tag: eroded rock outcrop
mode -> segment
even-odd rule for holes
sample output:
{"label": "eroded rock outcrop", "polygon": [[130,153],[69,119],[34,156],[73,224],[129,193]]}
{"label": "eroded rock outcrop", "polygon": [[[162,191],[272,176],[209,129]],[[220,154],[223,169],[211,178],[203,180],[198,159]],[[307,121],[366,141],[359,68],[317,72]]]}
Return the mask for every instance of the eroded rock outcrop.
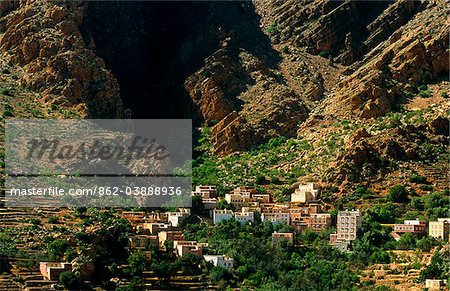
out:
{"label": "eroded rock outcrop", "polygon": [[12,63],[23,67],[25,73],[20,80],[22,85],[41,93],[48,102],[76,108],[80,114],[95,117],[113,118],[122,116],[122,109],[118,83],[112,74],[106,68],[102,59],[98,58],[92,50],[88,48],[79,29],[83,21],[84,3],[77,1],[23,1],[1,2],[0,15],[7,15],[2,18],[0,45],[1,52],[10,54]]}
{"label": "eroded rock outcrop", "polygon": [[416,15],[412,20],[391,35],[389,39],[385,41],[367,55],[358,69],[351,75],[339,83],[338,89],[325,104],[326,112],[341,116],[355,115],[366,119],[381,116],[392,110],[409,93],[417,92],[416,87],[441,75],[448,74],[449,68],[448,55],[449,51],[447,46],[449,42],[450,24],[447,20],[450,11],[447,2],[438,3],[429,3],[427,7]]}

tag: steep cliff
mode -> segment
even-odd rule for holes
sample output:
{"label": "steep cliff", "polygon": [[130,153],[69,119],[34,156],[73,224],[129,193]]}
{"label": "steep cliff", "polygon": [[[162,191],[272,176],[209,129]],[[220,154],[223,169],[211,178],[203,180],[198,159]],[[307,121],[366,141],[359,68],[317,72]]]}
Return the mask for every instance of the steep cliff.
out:
{"label": "steep cliff", "polygon": [[75,107],[80,114],[93,117],[119,117],[123,115],[118,83],[110,71],[106,69],[103,60],[96,56],[93,50],[87,47],[80,30],[83,21],[84,9],[84,4],[77,1],[2,1],[0,5],[1,24],[0,29],[0,50],[5,54],[9,54],[11,64],[22,67],[24,73],[20,79],[20,84],[41,94],[45,102],[68,107]]}

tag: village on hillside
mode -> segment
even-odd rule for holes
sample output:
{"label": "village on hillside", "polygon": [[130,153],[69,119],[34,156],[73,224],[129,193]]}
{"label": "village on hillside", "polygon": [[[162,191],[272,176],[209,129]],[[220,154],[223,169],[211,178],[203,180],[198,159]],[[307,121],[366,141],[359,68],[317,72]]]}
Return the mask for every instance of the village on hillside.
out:
{"label": "village on hillside", "polygon": [[[297,239],[299,234],[320,233],[329,230],[328,244],[345,253],[351,253],[354,247],[353,242],[359,237],[364,236],[362,225],[363,212],[359,209],[345,209],[337,211],[333,217],[330,207],[321,202],[321,187],[315,183],[308,183],[299,186],[291,195],[289,202],[273,202],[270,194],[259,193],[252,187],[239,186],[222,197],[218,197],[216,187],[211,185],[197,185],[192,193],[193,200],[198,202],[191,208],[181,208],[168,211],[149,211],[144,209],[132,211],[118,210],[114,214],[127,222],[132,226],[126,237],[126,248],[130,254],[139,253],[145,261],[152,261],[155,251],[169,253],[179,258],[195,258],[211,266],[227,270],[236,268],[234,258],[224,253],[216,253],[207,242],[192,240],[187,237],[184,230],[194,216],[204,224],[218,226],[229,221],[234,221],[240,225],[259,223],[268,223],[279,227],[271,235],[272,249],[281,244],[299,248],[305,243]],[[446,287],[447,281],[440,279],[426,278],[423,283],[418,284],[414,281],[425,267],[430,264],[433,253],[449,249],[450,235],[450,218],[442,217],[428,223],[417,218],[405,220],[401,223],[383,225],[391,229],[390,236],[397,241],[401,241],[408,236],[429,237],[441,242],[442,249],[432,246],[430,250],[419,255],[413,250],[391,250],[396,258],[393,263],[374,265],[361,275],[361,282],[375,280],[386,285],[395,284],[402,280],[416,287],[420,286],[429,290],[439,290]],[[79,262],[67,260],[59,261],[39,261],[39,271],[25,268],[19,259],[12,262],[12,272],[17,280],[20,276],[21,284],[26,290],[41,290],[44,286],[56,288],[64,275],[73,271]],[[214,285],[204,285],[198,277],[187,276],[180,274],[169,274],[170,281],[180,287],[192,289],[214,288]],[[15,221],[11,221],[11,211],[16,213],[15,218],[26,214],[17,210],[2,209],[0,219],[5,228]],[[14,290],[18,286],[10,275],[0,277],[1,284],[0,290]],[[144,282],[150,286],[156,281],[161,279],[161,274],[146,271],[140,274],[145,277]],[[111,279],[116,286],[127,286],[131,282],[118,276]],[[25,243],[18,248],[29,251],[34,247],[26,245],[27,240],[31,242],[33,238],[26,238],[27,233],[21,233]],[[407,258],[421,262],[416,269],[411,269]],[[49,211],[56,217],[65,211],[54,209]],[[64,241],[71,241],[71,235],[58,237]],[[89,274],[93,270],[84,270],[77,267],[77,271]],[[392,268],[404,270],[403,274],[392,272]],[[123,270],[128,266],[114,266]],[[39,224],[36,220],[30,223]],[[63,258],[68,258],[67,253]],[[59,220],[65,219],[59,216]]]}

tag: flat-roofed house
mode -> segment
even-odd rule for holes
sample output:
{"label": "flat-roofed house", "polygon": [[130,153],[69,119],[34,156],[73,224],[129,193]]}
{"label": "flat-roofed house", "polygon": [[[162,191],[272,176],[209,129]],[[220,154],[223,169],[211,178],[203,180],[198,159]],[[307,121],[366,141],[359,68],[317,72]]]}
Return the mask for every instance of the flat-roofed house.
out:
{"label": "flat-roofed house", "polygon": [[310,214],[308,222],[308,229],[309,229],[315,232],[319,232],[324,230],[330,227],[331,225],[331,214],[325,213],[312,213],[314,214]]}
{"label": "flat-roofed house", "polygon": [[71,263],[63,262],[40,262],[40,271],[44,279],[52,281],[58,281],[61,273],[72,270],[72,265]]}
{"label": "flat-roofed house", "polygon": [[190,215],[190,211],[186,211],[189,209],[182,209],[181,211],[175,212],[169,212],[168,215],[168,221],[173,227],[177,227],[185,221]]}
{"label": "flat-roofed house", "polygon": [[221,267],[227,269],[232,269],[233,267],[233,259],[227,256],[223,255],[203,255],[204,260],[211,263],[215,266],[217,267]]}
{"label": "flat-roofed house", "polygon": [[252,201],[263,203],[270,203],[270,194],[252,194]]}
{"label": "flat-roofed house", "polygon": [[445,240],[450,242],[450,218],[438,218],[438,220],[436,221],[431,221],[429,222],[428,231],[429,236],[433,237],[437,239]]}
{"label": "flat-roofed house", "polygon": [[199,244],[195,241],[174,241],[173,245],[175,253],[179,256],[182,257],[188,254],[193,254],[196,256],[202,256],[203,249],[203,245]]}
{"label": "flat-roofed house", "polygon": [[318,184],[312,183],[308,183],[303,185],[299,185],[299,186],[291,196],[291,202],[294,203],[306,203],[316,201],[319,199],[320,193],[320,187]]}
{"label": "flat-roofed house", "polygon": [[202,200],[203,208],[207,210],[211,210],[216,208],[217,206],[217,198],[202,198]]}
{"label": "flat-roofed house", "polygon": [[148,214],[145,220],[145,222],[162,222],[160,223],[168,222],[168,212],[153,212]]}
{"label": "flat-roofed house", "polygon": [[215,209],[212,211],[213,219],[213,223],[216,224],[217,224],[225,220],[231,219],[233,216],[233,212],[234,211],[225,209],[221,210],[219,209]]}
{"label": "flat-roofed house", "polygon": [[254,221],[254,212],[252,211],[247,211],[243,209],[241,212],[237,213],[234,214],[234,218],[241,223],[255,222]]}
{"label": "flat-roofed house", "polygon": [[357,236],[357,231],[361,228],[362,220],[361,215],[359,210],[346,210],[344,211],[339,211],[337,218],[337,233],[330,234],[330,244],[334,245],[339,248],[343,250],[347,250],[351,243],[351,242],[355,240]]}
{"label": "flat-roofed house", "polygon": [[397,233],[415,233],[417,234],[426,232],[426,223],[417,219],[415,220],[404,220],[404,224],[394,224],[394,229],[393,231]]}
{"label": "flat-roofed house", "polygon": [[272,223],[273,224],[278,224],[282,223],[286,224],[290,224],[290,216],[289,211],[285,211],[279,210],[281,211],[275,211],[263,213],[261,215],[261,221],[268,221]]}
{"label": "flat-roofed house", "polygon": [[151,247],[152,246],[158,247],[159,243],[159,239],[157,235],[135,235],[130,237],[129,238],[129,244],[131,249],[147,249]]}
{"label": "flat-roofed house", "polygon": [[137,212],[131,211],[124,211],[126,212],[122,212],[122,218],[123,218],[129,221],[133,224],[143,221],[145,217],[145,213],[141,211]]}
{"label": "flat-roofed house", "polygon": [[195,191],[192,192],[192,195],[200,196],[200,197],[208,199],[217,197],[217,193],[216,186],[206,185],[199,185],[201,186],[196,186]]}
{"label": "flat-roofed house", "polygon": [[161,231],[167,230],[171,230],[172,226],[170,223],[161,223],[155,222],[147,223],[143,222],[145,223],[140,224],[137,226],[137,230],[140,232],[147,232],[151,234],[156,234]]}
{"label": "flat-roofed house", "polygon": [[184,240],[184,236],[182,232],[178,230],[172,230],[168,231],[162,231],[158,233],[158,237],[159,245],[161,248],[165,248],[165,243],[168,241],[180,241]]}

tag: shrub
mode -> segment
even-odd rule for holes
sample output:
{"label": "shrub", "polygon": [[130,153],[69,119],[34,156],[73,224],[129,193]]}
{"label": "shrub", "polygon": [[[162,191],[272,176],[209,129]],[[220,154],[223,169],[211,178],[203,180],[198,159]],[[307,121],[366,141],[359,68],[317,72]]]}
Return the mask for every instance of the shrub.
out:
{"label": "shrub", "polygon": [[428,182],[426,178],[426,177],[421,176],[416,174],[414,174],[410,176],[409,181],[409,182],[413,183],[422,184],[427,184]]}
{"label": "shrub", "polygon": [[51,216],[53,217],[49,217],[48,219],[48,223],[51,224],[57,224],[59,221],[57,217]]}
{"label": "shrub", "polygon": [[52,103],[50,107],[52,111],[53,110],[56,110],[57,108],[56,104]]}
{"label": "shrub", "polygon": [[426,91],[421,91],[419,92],[419,96],[423,98],[427,98],[431,96],[431,92],[428,90],[424,90]]}
{"label": "shrub", "polygon": [[277,29],[277,25],[275,21],[273,21],[270,25],[267,30],[267,32],[271,34],[275,32]]}
{"label": "shrub", "polygon": [[130,264],[130,270],[132,275],[140,275],[146,270],[147,264],[147,260],[145,256],[141,251],[138,251],[131,254],[128,259],[128,263]]}
{"label": "shrub", "polygon": [[31,223],[34,225],[40,225],[41,223],[40,219],[34,218],[30,220],[30,224]]}
{"label": "shrub", "polygon": [[3,116],[6,117],[12,117],[13,115],[12,111],[8,109],[6,109],[5,111],[4,109]]}
{"label": "shrub", "polygon": [[409,200],[408,196],[408,192],[404,186],[402,185],[396,185],[390,189],[388,197],[391,201],[396,202],[400,202],[398,203],[404,202],[408,202]]}
{"label": "shrub", "polygon": [[69,271],[67,271],[60,274],[59,279],[60,283],[64,285],[65,287],[66,288],[70,290],[80,290],[82,286],[82,282],[81,278],[74,273]]}
{"label": "shrub", "polygon": [[48,250],[49,258],[52,259],[57,259],[63,256],[68,248],[69,246],[67,242],[68,241],[58,239],[52,242],[48,245]]}
{"label": "shrub", "polygon": [[419,91],[424,91],[428,89],[428,86],[424,84],[423,84],[418,87]]}
{"label": "shrub", "polygon": [[256,184],[261,185],[265,183],[266,181],[265,177],[263,176],[265,175],[258,175],[257,177],[256,175],[255,182]]}
{"label": "shrub", "polygon": [[434,187],[433,189],[433,186],[429,185],[422,185],[418,187],[420,188],[420,189],[424,191],[433,191]]}
{"label": "shrub", "polygon": [[1,92],[2,94],[7,96],[11,96],[11,94],[10,90],[6,88],[2,88]]}
{"label": "shrub", "polygon": [[320,51],[318,55],[321,57],[328,58],[329,54],[329,53],[325,51]]}

